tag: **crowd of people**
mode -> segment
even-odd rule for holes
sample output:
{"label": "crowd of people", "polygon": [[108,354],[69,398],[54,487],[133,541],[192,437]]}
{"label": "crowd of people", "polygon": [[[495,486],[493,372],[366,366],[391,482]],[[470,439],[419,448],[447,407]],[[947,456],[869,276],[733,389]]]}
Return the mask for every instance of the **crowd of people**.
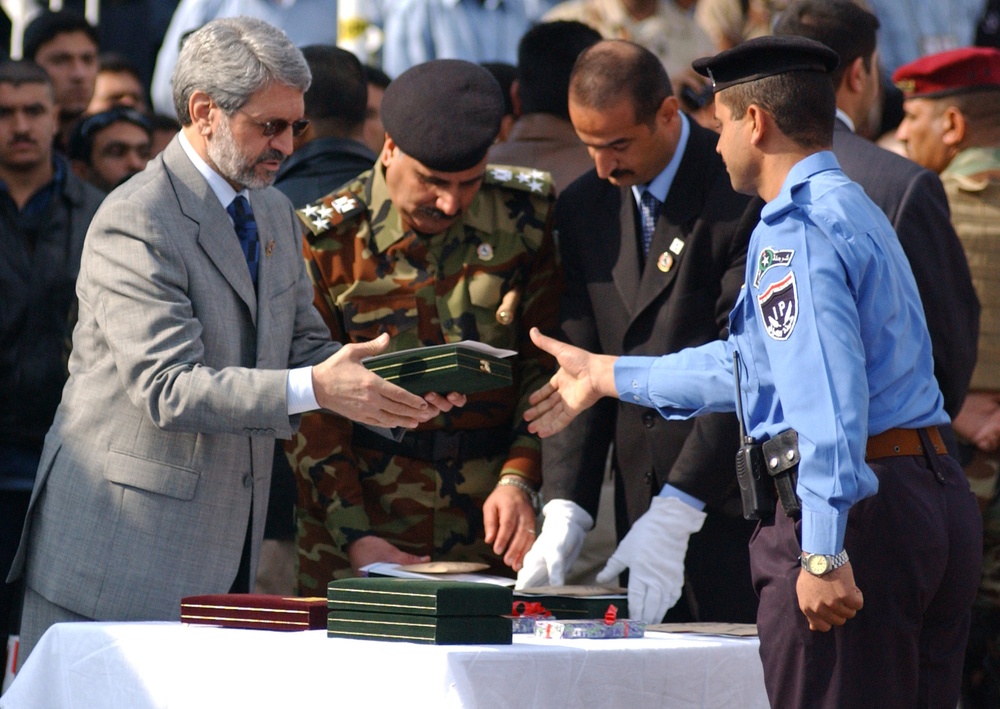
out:
{"label": "crowd of people", "polygon": [[[527,588],[585,581],[627,586],[630,616],[641,620],[755,622],[772,706],[996,706],[1000,700],[1000,324],[995,320],[1000,212],[1000,49],[988,46],[998,10],[982,0],[913,3],[912,22],[898,18],[898,4],[856,0],[565,0],[337,2],[330,0],[181,2],[164,34],[154,70],[103,46],[104,33],[71,10],[42,13],[24,29],[23,58],[0,64],[0,490],[0,628],[24,663],[50,624],[72,620],[176,620],[184,595],[254,591],[313,596],[374,562],[475,561]],[[364,356],[470,340],[513,351],[513,384],[493,391],[410,393],[365,369]]]}

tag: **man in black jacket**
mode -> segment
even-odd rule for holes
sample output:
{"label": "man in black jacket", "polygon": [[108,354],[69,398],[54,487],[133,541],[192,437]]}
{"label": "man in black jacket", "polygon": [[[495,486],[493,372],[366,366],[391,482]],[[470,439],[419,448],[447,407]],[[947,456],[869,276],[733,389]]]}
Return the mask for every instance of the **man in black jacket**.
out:
{"label": "man in black jacket", "polygon": [[[46,432],[51,424],[67,376],[66,363],[76,304],[75,288],[84,236],[104,194],[75,176],[64,159],[53,153],[52,145],[60,123],[50,80],[45,71],[30,61],[0,63],[0,577],[5,578],[17,548]],[[0,656],[5,652],[7,637],[15,629],[21,585],[0,584]]]}
{"label": "man in black jacket", "polygon": [[[650,52],[631,43],[606,40],[585,51],[577,61],[570,84],[570,119],[595,162],[595,169],[571,184],[557,201],[556,220],[567,289],[562,302],[561,325],[565,341],[595,352],[655,356],[727,337],[729,313],[744,280],[747,240],[758,219],[761,203],[735,192],[716,148],[717,136],[682,114],[662,65]],[[753,526],[741,517],[734,462],[739,437],[735,415],[714,413],[691,422],[670,422],[639,406],[604,400],[576,419],[565,431],[544,441],[545,522],[519,576],[519,585],[560,584],[579,551],[585,531],[592,527],[608,448],[614,443],[615,509],[619,546],[597,580],[612,582],[628,566],[630,616],[657,623],[680,598],[685,580],[689,591],[668,618],[754,622],[757,602],[751,585],[747,545]]]}
{"label": "man in black jacket", "polygon": [[274,186],[288,196],[294,206],[301,207],[334,190],[372,167],[378,157],[361,141],[365,117],[367,90],[365,73],[358,59],[348,51],[333,46],[313,45],[302,50],[313,76],[312,84],[305,94],[305,116],[310,122],[309,127],[296,140],[294,153],[283,164]]}

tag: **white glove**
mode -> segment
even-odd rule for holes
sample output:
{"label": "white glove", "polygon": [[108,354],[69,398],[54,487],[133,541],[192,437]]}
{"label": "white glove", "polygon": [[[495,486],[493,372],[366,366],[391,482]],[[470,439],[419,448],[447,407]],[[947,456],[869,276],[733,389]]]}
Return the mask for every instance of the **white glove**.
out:
{"label": "white glove", "polygon": [[572,501],[564,499],[554,499],[545,504],[542,510],[544,517],[541,532],[524,558],[522,567],[518,574],[515,589],[547,585],[564,586],[566,572],[579,556],[586,534],[594,525],[594,520],[584,509]]}
{"label": "white glove", "polygon": [[700,530],[707,515],[675,497],[654,497],[649,508],[633,525],[596,579],[599,584],[614,583],[624,568],[629,568],[628,597],[629,618],[658,624],[680,597],[684,578],[684,561],[690,535]]}

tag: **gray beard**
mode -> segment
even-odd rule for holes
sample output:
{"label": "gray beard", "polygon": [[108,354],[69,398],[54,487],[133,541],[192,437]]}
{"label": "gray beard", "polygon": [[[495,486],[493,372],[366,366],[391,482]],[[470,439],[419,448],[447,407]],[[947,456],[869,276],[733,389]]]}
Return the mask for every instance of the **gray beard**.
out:
{"label": "gray beard", "polygon": [[228,180],[249,189],[260,189],[272,185],[275,176],[267,172],[263,177],[254,170],[258,162],[276,159],[284,160],[285,156],[279,152],[271,149],[267,150],[255,160],[251,160],[241,151],[232,134],[229,124],[229,117],[221,121],[211,140],[207,141],[206,147],[208,155],[220,174]]}

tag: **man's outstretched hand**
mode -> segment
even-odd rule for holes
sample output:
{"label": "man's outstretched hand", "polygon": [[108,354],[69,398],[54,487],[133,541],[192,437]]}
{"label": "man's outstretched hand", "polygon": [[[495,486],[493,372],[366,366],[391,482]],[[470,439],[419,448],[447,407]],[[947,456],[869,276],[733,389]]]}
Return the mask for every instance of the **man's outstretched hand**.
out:
{"label": "man's outstretched hand", "polygon": [[531,328],[530,335],[536,346],[554,356],[561,367],[546,384],[528,397],[532,407],[525,412],[524,417],[529,423],[529,430],[543,438],[560,432],[578,415],[604,396],[616,396],[614,377],[614,364],[617,358],[613,356],[592,354],[584,350],[543,335],[537,328]]}

